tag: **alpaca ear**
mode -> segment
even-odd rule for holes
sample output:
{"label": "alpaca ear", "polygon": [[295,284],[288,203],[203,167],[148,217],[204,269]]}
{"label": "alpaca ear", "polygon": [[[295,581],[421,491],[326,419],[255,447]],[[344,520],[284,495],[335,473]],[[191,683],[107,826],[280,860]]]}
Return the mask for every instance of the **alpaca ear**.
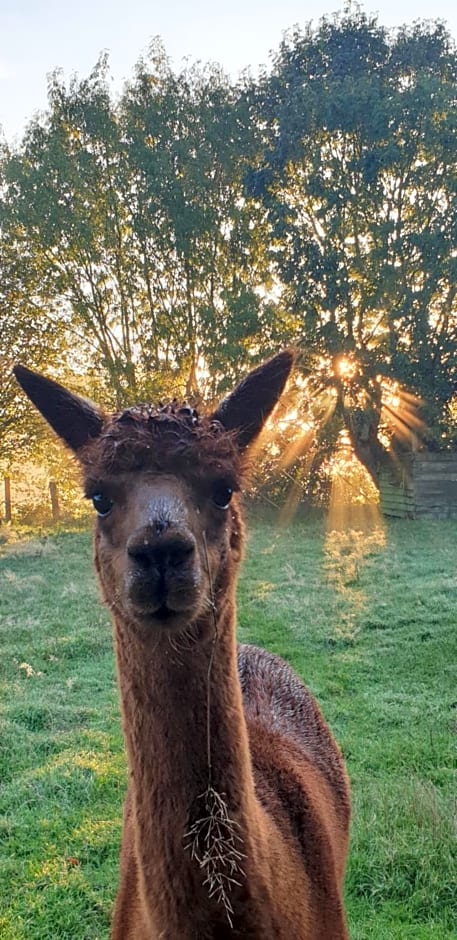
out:
{"label": "alpaca ear", "polygon": [[95,438],[100,434],[103,422],[102,414],[91,402],[70,392],[58,383],[36,373],[21,365],[16,365],[13,370],[14,375],[24,391],[54,430],[72,450],[76,452],[86,444],[90,439]]}
{"label": "alpaca ear", "polygon": [[280,397],[295,360],[295,353],[291,350],[284,350],[247,375],[228,397],[221,402],[213,416],[217,420],[228,430],[237,432],[237,443],[241,449],[245,448],[256,438]]}

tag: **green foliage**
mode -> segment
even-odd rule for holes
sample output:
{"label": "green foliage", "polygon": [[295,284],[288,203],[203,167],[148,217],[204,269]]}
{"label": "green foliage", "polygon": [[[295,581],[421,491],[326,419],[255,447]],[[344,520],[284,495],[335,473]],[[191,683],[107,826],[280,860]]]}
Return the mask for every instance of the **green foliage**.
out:
{"label": "green foliage", "polygon": [[4,244],[24,255],[35,278],[34,289],[41,310],[48,305],[47,330],[62,328],[72,346],[72,364],[99,386],[106,401],[118,406],[136,400],[170,394],[200,394],[198,372],[202,363],[213,377],[206,394],[214,395],[223,375],[238,373],[252,343],[259,343],[265,330],[261,302],[254,292],[263,277],[258,271],[259,235],[252,235],[253,214],[242,199],[242,170],[249,152],[248,132],[240,119],[238,97],[218,68],[195,68],[174,74],[160,45],[154,42],[147,57],[140,62],[118,105],[110,99],[106,58],[102,58],[88,78],[65,85],[58,72],[50,78],[48,115],[31,122],[20,149],[4,160],[4,197],[0,208]]}
{"label": "green foliage", "polygon": [[349,417],[356,401],[366,411],[369,402],[374,408],[372,427],[376,438],[382,399],[377,375],[395,379],[428,403],[423,413],[435,442],[447,424],[446,408],[456,386],[457,338],[455,303],[457,191],[455,184],[457,54],[453,43],[441,24],[419,24],[391,33],[358,9],[351,9],[302,32],[297,30],[285,38],[260,91],[261,103],[257,108],[265,143],[256,174],[251,175],[251,184],[262,197],[273,229],[269,256],[283,288],[282,303],[296,314],[295,340],[311,355],[311,370],[325,357],[328,370],[341,353],[353,355],[360,369],[347,402],[347,387],[340,396],[340,415],[358,445]]}
{"label": "green foliage", "polygon": [[[65,82],[58,71],[49,78],[49,111],[31,122],[20,145],[0,153],[0,320],[0,432],[3,458],[36,449],[41,434],[12,384],[10,370],[14,358],[57,374],[63,381],[72,371],[82,391],[110,406],[174,396],[213,401],[253,364],[291,341],[300,347],[310,403],[333,387],[338,397],[330,425],[320,430],[316,466],[326,458],[344,426],[358,455],[374,477],[382,454],[385,383],[399,383],[418,398],[426,443],[437,449],[456,446],[455,395],[457,380],[456,254],[457,250],[456,119],[457,52],[442,23],[419,22],[392,32],[355,6],[342,13],[286,35],[265,74],[233,85],[217,66],[193,66],[174,71],[159,40],[154,40],[117,101],[111,96],[107,58],[103,55],[88,77]],[[338,371],[344,356],[355,365],[350,380]]]}
{"label": "green foliage", "polygon": [[[453,523],[397,523],[382,532],[326,533],[322,524],[296,521],[282,532],[275,523],[259,520],[254,523],[239,591],[239,639],[264,645],[287,658],[314,691],[345,755],[351,777],[354,807],[347,893],[351,938],[451,940],[455,932],[456,906],[453,820],[455,789],[453,738],[455,722],[455,627],[457,600],[454,572],[457,536]],[[0,936],[6,940],[101,940],[108,937],[111,908],[117,885],[121,816],[126,774],[110,631],[106,612],[98,605],[87,533],[63,532],[48,539],[31,533],[27,539],[0,545],[0,692],[2,704],[0,744]]]}
{"label": "green foliage", "polygon": [[65,349],[65,331],[52,309],[52,302],[45,300],[42,291],[46,276],[44,259],[32,259],[30,243],[18,236],[18,227],[13,219],[7,222],[7,215],[14,198],[5,185],[5,173],[11,157],[5,147],[0,154],[0,190],[3,196],[3,202],[0,196],[0,382],[0,461],[7,461],[20,452],[24,455],[30,452],[40,433],[40,422],[27,405],[23,396],[19,396],[11,371],[15,362],[25,360],[49,368],[58,356],[63,357]]}

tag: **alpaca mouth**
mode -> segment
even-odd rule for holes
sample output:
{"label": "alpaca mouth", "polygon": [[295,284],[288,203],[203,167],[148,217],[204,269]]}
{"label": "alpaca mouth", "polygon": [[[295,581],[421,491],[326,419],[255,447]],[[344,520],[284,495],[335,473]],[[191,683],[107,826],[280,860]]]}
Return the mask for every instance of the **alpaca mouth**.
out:
{"label": "alpaca mouth", "polygon": [[189,625],[201,610],[201,596],[197,589],[200,585],[186,579],[176,585],[156,584],[142,578],[131,578],[127,578],[125,597],[127,607],[132,618],[136,620],[146,628],[153,629],[175,630]]}
{"label": "alpaca mouth", "polygon": [[165,603],[163,603],[156,608],[144,608],[140,606],[133,608],[136,616],[137,616],[142,620],[146,620],[152,623],[157,621],[161,623],[164,623],[179,615],[179,613],[171,608]]}
{"label": "alpaca mouth", "polygon": [[164,622],[170,619],[176,615],[176,611],[175,611],[170,608],[165,604],[162,604],[158,609],[151,614],[151,617],[161,622]]}
{"label": "alpaca mouth", "polygon": [[154,608],[133,607],[132,611],[136,620],[144,626],[153,629],[154,627],[159,628],[163,627],[170,630],[179,629],[188,622],[189,616],[189,611],[179,610],[170,607],[167,603],[163,602],[158,607]]}

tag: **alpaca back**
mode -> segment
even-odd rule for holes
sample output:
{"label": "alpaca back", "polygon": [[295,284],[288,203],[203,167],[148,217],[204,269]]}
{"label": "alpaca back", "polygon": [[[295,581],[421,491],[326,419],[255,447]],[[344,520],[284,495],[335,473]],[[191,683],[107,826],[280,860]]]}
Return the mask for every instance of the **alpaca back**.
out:
{"label": "alpaca back", "polygon": [[[313,696],[286,662],[279,657],[251,645],[239,645],[238,650],[238,668],[249,735],[252,764],[257,796],[260,802],[286,835],[293,840],[313,881],[317,879],[328,904],[330,895],[338,908],[343,882],[349,835],[350,807],[349,783],[341,754]],[[335,895],[335,884],[339,887]]]}

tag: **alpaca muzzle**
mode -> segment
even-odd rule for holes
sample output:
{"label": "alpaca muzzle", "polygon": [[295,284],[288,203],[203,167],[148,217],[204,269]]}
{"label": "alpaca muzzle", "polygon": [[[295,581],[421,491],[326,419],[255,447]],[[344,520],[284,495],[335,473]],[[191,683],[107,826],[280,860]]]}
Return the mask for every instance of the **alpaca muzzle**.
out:
{"label": "alpaca muzzle", "polygon": [[201,580],[201,571],[196,548],[195,538],[186,527],[154,524],[143,528],[133,533],[127,544],[127,576],[126,583],[129,602],[135,611],[163,624],[170,622],[175,614],[181,615],[187,611],[193,610],[199,591]]}

